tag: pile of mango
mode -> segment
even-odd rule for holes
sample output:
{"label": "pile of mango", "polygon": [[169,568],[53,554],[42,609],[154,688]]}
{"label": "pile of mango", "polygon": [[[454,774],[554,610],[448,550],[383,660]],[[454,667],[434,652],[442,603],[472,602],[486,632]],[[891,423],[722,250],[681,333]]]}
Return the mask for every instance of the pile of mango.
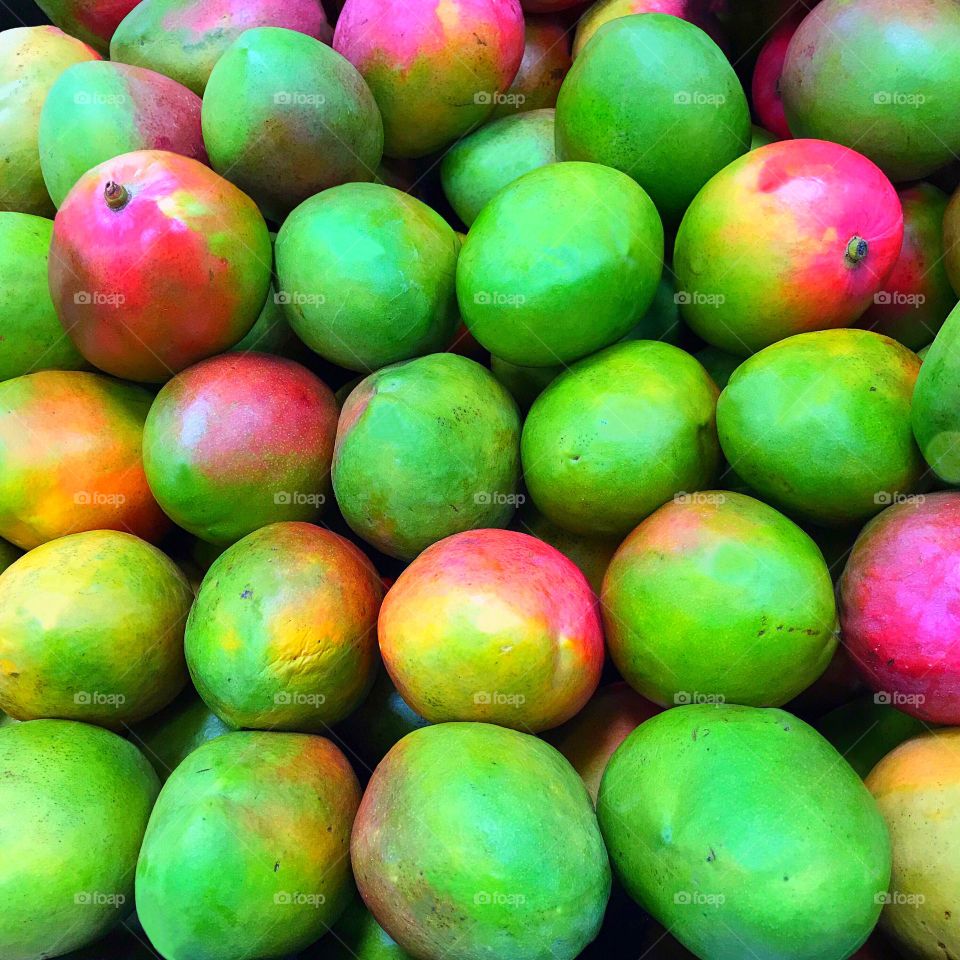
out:
{"label": "pile of mango", "polygon": [[534,960],[696,958],[703,960],[957,960],[960,940],[960,2],[945,0],[44,0],[0,38],[0,960]]}

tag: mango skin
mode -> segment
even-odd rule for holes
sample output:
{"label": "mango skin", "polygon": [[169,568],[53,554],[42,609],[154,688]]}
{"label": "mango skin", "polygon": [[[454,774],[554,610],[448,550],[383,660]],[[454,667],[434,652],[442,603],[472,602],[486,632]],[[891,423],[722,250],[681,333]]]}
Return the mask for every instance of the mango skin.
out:
{"label": "mango skin", "polygon": [[333,188],[304,202],[289,216],[279,231],[276,247],[279,299],[292,328],[311,349],[340,367],[369,373],[395,362],[446,349],[459,323],[454,284],[460,245],[454,230],[424,202],[386,185],[352,183]]}
{"label": "mango skin", "polygon": [[[715,175],[691,203],[677,232],[674,259],[682,315],[693,331],[713,346],[745,357],[785,337],[818,329],[852,327],[881,290],[897,262],[903,239],[903,212],[897,192],[881,171],[861,154],[840,145],[817,140],[785,140],[752,150]],[[848,246],[855,237],[866,241],[862,259],[855,262],[848,256]]]}
{"label": "mango skin", "polygon": [[924,722],[890,705],[891,697],[871,694],[860,697],[829,712],[816,723],[817,729],[841,754],[862,778],[866,779],[876,764],[901,743],[928,730]]}
{"label": "mango skin", "polygon": [[[138,150],[107,160],[87,171],[73,187],[57,213],[50,253],[49,289],[62,324],[84,357],[114,376],[145,382],[162,382],[189,365],[228,349],[248,332],[259,315],[269,288],[272,259],[269,235],[261,213],[246,195],[197,160],[165,150]],[[127,199],[119,209],[110,208],[105,194],[111,182],[126,191]]]}
{"label": "mango skin", "polygon": [[950,162],[960,149],[960,119],[952,106],[960,92],[960,11],[951,0],[923,0],[905,3],[900,0],[825,0],[804,18],[789,45],[780,84],[787,121],[794,136],[819,138],[851,146],[874,161],[894,182],[922,178]]}
{"label": "mango skin", "polygon": [[548,15],[527,14],[524,18],[524,52],[520,66],[511,84],[490,116],[490,121],[524,112],[554,107],[563,80],[571,65],[571,45],[568,30],[562,18]]}
{"label": "mango skin", "polygon": [[378,574],[364,554],[345,538],[309,523],[274,523],[256,530],[221,554],[204,577],[186,626],[185,651],[191,675],[200,695],[216,714],[233,727],[320,732],[344,718],[360,703],[372,684],[377,661],[377,617],[384,590]]}
{"label": "mango skin", "polygon": [[554,141],[554,109],[542,109],[518,114],[492,121],[461,140],[445,153],[441,166],[441,179],[445,195],[465,225],[469,228],[486,204],[504,187],[522,175],[556,160]]}
{"label": "mango skin", "polygon": [[429,547],[404,570],[388,592],[379,616],[378,633],[383,662],[404,700],[428,721],[483,721],[535,733],[556,726],[577,713],[595,691],[603,667],[604,647],[596,596],[578,567],[550,545],[523,533],[492,529],[461,532]]}
{"label": "mango skin", "polygon": [[850,955],[865,941],[877,919],[891,871],[890,838],[877,806],[855,772],[816,731],[785,711],[733,705],[689,705],[665,711],[642,724],[620,746],[607,767],[599,792],[598,816],[615,871],[630,895],[698,956],[721,960],[742,960],[745,954],[804,960],[833,960]]}
{"label": "mango skin", "polygon": [[944,239],[944,220],[949,197],[930,183],[918,183],[898,190],[904,217],[904,237],[899,257],[881,290],[874,295],[874,302],[858,320],[857,326],[894,338],[912,350],[916,350],[931,342],[956,304],[957,296],[951,285],[946,266]]}
{"label": "mango skin", "polygon": [[0,382],[43,369],[81,369],[88,365],[61,327],[50,296],[47,283],[48,256],[54,223],[46,218],[14,212],[0,212],[0,315],[3,319],[0,328]]}
{"label": "mango skin", "polygon": [[[925,467],[910,429],[911,399],[920,364],[917,356],[897,342],[866,330],[840,329],[801,334],[773,344],[739,365],[718,401],[717,418],[721,446],[733,470],[766,501],[791,515],[826,525],[865,522],[898,495],[910,494],[920,488]],[[809,401],[802,405],[795,401],[802,395]]]}
{"label": "mango skin", "polygon": [[[145,423],[143,445],[145,470],[150,486],[164,510],[184,529],[211,543],[226,545],[269,523],[285,520],[313,520],[321,515],[326,501],[337,416],[336,402],[330,389],[307,369],[290,360],[258,353],[227,353],[189,368],[167,383],[157,395]],[[233,426],[240,417],[248,428],[238,433]]]}
{"label": "mango skin", "polygon": [[203,136],[213,167],[255,200],[266,217],[280,223],[293,208],[319,192],[349,181],[372,181],[383,154],[383,129],[378,106],[362,77],[348,61],[319,40],[296,31],[275,27],[263,27],[243,32],[224,53],[212,70],[203,95]]}
{"label": "mango skin", "polygon": [[524,426],[521,446],[525,480],[534,505],[556,524],[574,533],[622,538],[644,518],[678,492],[703,489],[711,484],[720,460],[715,421],[717,389],[703,368],[688,354],[669,344],[640,340],[618,344],[576,364],[552,382],[533,404]]}
{"label": "mango skin", "polygon": [[330,741],[312,734],[231,732],[205,743],[186,757],[164,785],[148,824],[136,871],[136,903],[138,916],[153,945],[168,960],[231,960],[250,952],[266,957],[281,956],[306,948],[333,924],[349,901],[352,888],[348,855],[350,832],[360,799],[360,787],[346,758]]}
{"label": "mango skin", "polygon": [[154,543],[170,526],[148,487],[141,452],[143,426],[152,398],[146,390],[96,374],[79,371],[44,371],[0,382],[0,535],[23,549],[30,549],[55,538],[86,529],[123,529]]}
{"label": "mango skin", "polygon": [[838,620],[831,575],[817,546],[798,526],[771,507],[751,497],[725,490],[676,497],[647,518],[624,540],[607,569],[601,594],[605,631],[611,656],[622,675],[640,694],[663,706],[696,702],[722,702],[779,707],[803,691],[823,673],[837,648]]}
{"label": "mango skin", "polygon": [[117,26],[136,5],[139,0],[39,0],[37,6],[46,14],[50,21],[69,35],[80,40],[94,48],[101,55],[108,55],[110,40]]}
{"label": "mango skin", "polygon": [[334,49],[354,64],[370,86],[383,116],[386,154],[391,157],[421,157],[443,148],[488,118],[498,100],[516,76],[524,53],[524,21],[518,0],[347,0],[338,19],[333,40]]}
{"label": "mango skin", "polygon": [[41,111],[44,101],[59,75],[72,64],[100,59],[100,55],[88,45],[53,26],[11,28],[0,33],[0,168],[0,211],[12,211],[41,216],[53,217],[54,207],[43,180],[39,158],[38,134]]}
{"label": "mango skin", "polygon": [[0,727],[0,847],[4,852],[0,874],[0,894],[5,905],[0,923],[0,952],[6,960],[31,960],[62,955],[99,939],[121,920],[133,905],[133,873],[148,817],[159,789],[158,777],[134,745],[101,728],[64,720],[37,720]]}
{"label": "mango skin", "polygon": [[941,480],[954,485],[960,481],[960,450],[957,445],[960,438],[960,417],[957,404],[960,399],[960,364],[957,352],[960,348],[960,306],[953,309],[925,355],[916,382],[911,411],[913,433],[926,461]]}
{"label": "mango skin", "polygon": [[575,772],[556,750],[537,738],[487,723],[447,723],[424,728],[408,735],[393,748],[374,773],[359,810],[350,848],[358,889],[376,919],[402,948],[415,956],[442,956],[451,960],[477,960],[492,956],[524,960],[573,960],[597,934],[610,892],[609,865],[587,791]]}
{"label": "mango skin", "polygon": [[960,729],[932,731],[901,744],[878,763],[866,781],[890,830],[894,859],[893,876],[879,925],[908,956],[920,960],[937,960],[955,955],[960,951],[960,935],[957,930],[958,850],[960,843],[960,791]]}
{"label": "mango skin", "polygon": [[130,730],[130,737],[150,762],[162,783],[166,781],[182,760],[202,744],[235,729],[218,718],[197,695],[193,688],[188,688],[165,708]]}
{"label": "mango skin", "polygon": [[564,725],[550,732],[545,738],[564,755],[583,780],[595,805],[602,777],[610,758],[626,737],[643,722],[660,712],[660,707],[638,694],[626,682],[620,681],[600,688],[582,710]]}
{"label": "mango skin", "polygon": [[51,88],[40,115],[39,142],[41,170],[52,200],[59,207],[70,190],[83,174],[100,163],[126,153],[143,149],[163,149],[207,163],[200,122],[201,99],[186,87],[154,71],[109,61],[93,61],[78,64],[64,71]]}
{"label": "mango skin", "polygon": [[140,720],[167,705],[182,689],[187,679],[182,647],[183,627],[194,595],[180,569],[156,547],[121,531],[95,530],[64,537],[35,548],[7,569],[0,580],[0,709],[21,720],[49,717],[86,721],[116,729]]}
{"label": "mango skin", "polygon": [[213,67],[226,50],[245,30],[268,26],[286,28],[326,41],[331,37],[321,0],[209,0],[200,6],[193,0],[142,0],[117,26],[110,44],[110,59],[154,70],[175,80],[202,96]]}
{"label": "mango skin", "polygon": [[590,161],[609,165],[631,176],[651,197],[665,223],[677,224],[698,191],[711,177],[749,149],[751,134],[749,107],[740,82],[725,55],[707,34],[686,20],[666,14],[654,13],[617,18],[603,25],[577,57],[562,86],[557,101],[557,155],[560,160]]}
{"label": "mango skin", "polygon": [[457,294],[463,319],[478,342],[495,356],[522,366],[553,366],[577,360],[623,337],[651,306],[662,270],[663,230],[658,213],[648,195],[624,173],[593,163],[554,163],[529,172],[504,188],[487,204],[471,228],[460,255],[457,272]]}
{"label": "mango skin", "polygon": [[960,574],[956,529],[960,521],[960,492],[949,491],[902,499],[881,513],[863,528],[848,558],[838,589],[843,641],[869,686],[902,710],[930,724],[960,725],[960,665],[956,659],[958,612],[954,599]]}
{"label": "mango skin", "polygon": [[363,380],[346,399],[338,424],[332,471],[334,492],[343,516],[354,531],[385,554],[410,560],[430,544],[466,529],[507,526],[515,510],[519,467],[520,418],[515,403],[503,387],[481,365],[455,354],[434,354],[384,368]]}

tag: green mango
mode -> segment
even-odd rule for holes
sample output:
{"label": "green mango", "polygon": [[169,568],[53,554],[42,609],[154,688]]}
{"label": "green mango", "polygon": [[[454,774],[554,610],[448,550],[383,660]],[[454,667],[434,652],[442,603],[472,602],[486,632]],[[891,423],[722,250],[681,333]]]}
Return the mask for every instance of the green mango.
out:
{"label": "green mango", "polygon": [[360,893],[388,934],[413,956],[481,960],[498,957],[513,960],[573,960],[597,934],[610,893],[610,869],[587,790],[575,771],[555,749],[536,737],[488,723],[440,723],[410,733],[390,751],[373,775],[357,817],[351,844],[351,857]]}
{"label": "green mango", "polygon": [[332,931],[299,960],[414,960],[411,956],[400,947],[378,923],[360,898],[356,897],[348,907]]}
{"label": "green mango", "polygon": [[32,960],[64,954],[98,940],[125,917],[133,906],[135,865],[150,812],[159,790],[159,780],[147,761],[133,745],[105,729],[66,720],[39,720],[0,726],[0,899],[0,955],[6,960]]}
{"label": "green mango", "polygon": [[470,529],[508,526],[518,500],[520,417],[511,397],[486,368],[457,354],[435,354],[383,368],[362,381],[346,399],[339,421],[332,472],[334,492],[344,518],[355,532],[386,554],[408,560],[439,539]]}
{"label": "green mango", "polygon": [[866,939],[876,922],[891,875],[890,837],[876,804],[855,772],[827,741],[801,720],[781,710],[731,705],[688,705],[665,711],[641,724],[614,753],[601,782],[597,807],[600,824],[616,873],[630,895],[699,957],[720,960],[766,957],[781,960],[837,960],[851,955]]}
{"label": "green mango", "polygon": [[47,275],[48,256],[53,227],[53,221],[41,217],[12,212],[0,212],[0,315],[3,319],[0,328],[0,381],[44,369],[80,369],[88,365],[61,326],[49,294]]}
{"label": "green mango", "polygon": [[751,138],[750,112],[740,81],[723,52],[703,30],[681,18],[665,14],[654,13],[617,18],[603,25],[575,59],[558,95],[556,114],[557,159],[591,161],[605,164],[629,174],[651,196],[665,223],[677,224],[696,193],[717,172],[749,149]]}
{"label": "green mango", "polygon": [[575,533],[622,538],[645,517],[677,493],[710,487],[720,460],[715,423],[716,387],[698,362],[676,346],[642,339],[618,344],[577,363],[553,381],[534,403],[524,425],[521,445],[526,485],[535,506],[556,524]]}
{"label": "green mango", "polygon": [[524,174],[555,161],[554,132],[554,109],[546,108],[517,114],[492,121],[456,143],[443,157],[440,172],[443,190],[460,219],[469,227],[476,219],[485,205],[503,188]]}
{"label": "green mango", "polygon": [[463,320],[478,342],[493,355],[522,366],[556,366],[584,357],[622,338],[643,317],[653,301],[662,270],[663,229],[655,207],[645,192],[626,175],[598,163],[551,163],[523,175],[501,190],[483,209],[469,231],[457,265],[457,295]]}
{"label": "green mango", "polygon": [[452,340],[459,320],[454,283],[460,244],[455,232],[434,210],[412,196],[382,184],[351,183],[338,186],[310,198],[291,213],[279,231],[276,246],[279,298],[291,327],[312,350],[339,366],[366,373],[399,361],[445,349]]}
{"label": "green mango", "polygon": [[183,760],[164,785],[147,827],[136,871],[136,908],[149,940],[166,960],[236,960],[240,957],[281,957],[309,946],[335,922],[352,896],[348,850],[351,826],[360,800],[359,784],[345,757],[330,741],[315,735],[260,732],[231,732],[204,743]]}
{"label": "green mango", "polygon": [[933,342],[929,345],[916,379],[911,411],[913,432],[926,461],[941,480],[951,484],[960,483],[960,305],[952,310]]}
{"label": "green mango", "polygon": [[212,167],[250,196],[268,219],[281,223],[291,210],[320,191],[350,181],[373,181],[382,156],[383,130],[379,109],[362,76],[350,62],[315,38],[293,30],[270,26],[245,31],[224,53],[213,68],[203,94],[202,130]]}

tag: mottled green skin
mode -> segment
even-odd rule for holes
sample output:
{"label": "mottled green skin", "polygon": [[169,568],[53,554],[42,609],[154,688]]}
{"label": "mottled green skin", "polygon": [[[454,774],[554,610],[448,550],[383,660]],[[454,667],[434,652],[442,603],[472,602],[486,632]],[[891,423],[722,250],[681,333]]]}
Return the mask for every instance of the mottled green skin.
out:
{"label": "mottled green skin", "polygon": [[146,149],[159,149],[179,153],[207,164],[200,123],[200,100],[195,93],[173,80],[151,70],[109,61],[92,61],[75,65],[62,73],[45,99],[40,119],[39,142],[41,170],[51,198],[58,208],[74,184],[89,170],[103,162],[128,152]]}
{"label": "mottled green skin", "polygon": [[924,356],[913,395],[912,416],[913,431],[924,457],[937,476],[951,484],[960,483],[960,305],[950,314]]}
{"label": "mottled green skin", "polygon": [[617,18],[602,26],[576,59],[561,88],[556,107],[557,156],[562,160],[588,160],[614,167],[632,176],[651,196],[665,222],[677,224],[696,193],[718,171],[749,149],[751,138],[750,112],[740,81],[720,48],[699,28],[680,18],[661,13]]}
{"label": "mottled green skin", "polygon": [[352,750],[356,752],[369,767],[370,773],[392,747],[411,731],[430,725],[428,721],[415,712],[403,699],[393,684],[387,671],[380,667],[370,692],[361,705],[338,727],[338,731]]}
{"label": "mottled green skin", "polygon": [[550,520],[575,533],[623,537],[640,521],[678,492],[699,490],[710,485],[718,467],[720,453],[715,424],[717,389],[703,368],[690,355],[671,345],[652,341],[628,341],[587,358],[556,379],[535,401],[524,426],[521,445],[525,480],[533,502]]}
{"label": "mottled green skin", "polygon": [[861,778],[865,779],[877,763],[892,750],[906,740],[926,731],[928,727],[924,722],[886,703],[877,701],[881,694],[871,694],[852,701],[829,712],[816,725],[821,734],[840,752]]}
{"label": "mottled green skin", "polygon": [[531,505],[517,515],[511,527],[542,540],[557,549],[577,565],[586,577],[595,593],[599,595],[604,575],[609,564],[619,545],[619,539],[615,537],[604,537],[573,533],[555,524]]}
{"label": "mottled green skin", "polygon": [[554,110],[549,108],[516,114],[492,121],[456,143],[444,156],[440,171],[443,190],[460,219],[469,227],[476,219],[485,205],[503,188],[524,174],[555,161],[554,130]]}
{"label": "mottled green skin", "polygon": [[552,366],[577,360],[623,337],[651,306],[662,270],[663,230],[656,210],[648,195],[623,173],[592,163],[554,163],[529,172],[504,188],[484,208],[470,230],[458,262],[457,293],[463,319],[478,342],[496,356],[522,366]]}
{"label": "mottled green skin", "polygon": [[415,731],[394,747],[376,770],[358,812],[350,851],[362,897],[391,937],[414,956],[467,960],[495,957],[517,960],[573,960],[598,932],[610,891],[609,865],[586,789],[576,773],[556,750],[535,737],[485,723],[445,723]]}
{"label": "mottled green skin", "polygon": [[215,65],[204,92],[202,115],[203,135],[212,167],[252,197],[267,218],[280,222],[295,207],[321,190],[352,181],[373,181],[383,153],[383,127],[378,107],[362,76],[350,62],[317,39],[289,29],[264,27],[246,31],[229,47]]}
{"label": "mottled green skin", "polygon": [[307,523],[277,523],[258,529],[228,549],[212,565],[201,584],[186,627],[184,652],[197,691],[214,712],[232,726],[258,729],[321,732],[350,713],[370,689],[377,663],[377,616],[383,595],[382,581],[371,563],[351,542],[329,531]]}
{"label": "mottled green skin", "polygon": [[232,732],[207,742],[184,759],[165,784],[150,819],[136,871],[136,904],[138,916],[153,945],[168,960],[236,960],[237,956],[278,957],[303,949],[324,933],[349,902],[352,887],[348,854],[350,831],[360,798],[360,788],[346,758],[330,741],[313,735],[259,732]]}
{"label": "mottled green skin", "polygon": [[719,389],[724,389],[733,373],[743,361],[742,357],[731,354],[712,346],[708,346],[694,354],[695,358],[703,365]]}
{"label": "mottled green skin", "polygon": [[47,265],[53,222],[44,218],[13,212],[0,212],[0,381],[23,375],[41,369],[81,369],[87,365],[61,326],[50,297],[47,281]]}
{"label": "mottled green skin", "polygon": [[346,400],[339,422],[332,470],[334,491],[343,516],[354,531],[386,554],[410,560],[431,543],[468,529],[506,526],[513,514],[519,471],[520,418],[514,400],[489,372],[476,363],[456,354],[436,354],[385,368],[362,381]]}
{"label": "mottled green skin", "polygon": [[327,41],[332,35],[320,0],[203,0],[141,0],[119,24],[110,42],[110,59],[149,68],[172,78],[202,96],[214,66],[230,45],[245,31],[262,27],[286,28]]}
{"label": "mottled green skin", "polygon": [[837,960],[854,952],[866,939],[878,917],[891,872],[890,840],[877,806],[855,773],[826,740],[797,718],[781,710],[728,705],[692,705],[664,711],[639,726],[616,751],[605,772],[599,792],[598,816],[615,871],[629,893],[697,956],[720,960],[742,960],[746,956],[788,958],[792,960]]}
{"label": "mottled green skin", "polygon": [[310,960],[414,960],[385,932],[358,896],[348,907],[330,934],[326,936],[310,954]]}
{"label": "mottled green skin", "polygon": [[871,159],[895,181],[918,179],[949,163],[960,149],[960,116],[954,107],[960,92],[960,6],[949,0],[824,0],[806,17],[791,40],[779,85],[786,117],[793,135],[833,141],[851,147]]}
{"label": "mottled green skin", "polygon": [[368,372],[399,361],[444,349],[451,341],[459,321],[454,286],[460,243],[454,230],[428,206],[402,191],[380,184],[353,183],[331,189],[302,203],[288,218],[277,236],[276,255],[280,299],[291,326],[304,342],[323,357],[347,369]]}
{"label": "mottled green skin", "polygon": [[868,331],[843,329],[801,334],[773,344],[747,360],[734,372],[718,403],[717,416],[721,446],[731,466],[765,501],[801,518],[832,525],[865,521],[898,496],[915,492],[921,485],[925,465],[910,430],[911,398],[920,363],[915,354],[893,340]]}
{"label": "mottled green skin", "polygon": [[197,695],[194,689],[189,688],[164,709],[130,731],[130,738],[141,750],[153,766],[160,779],[163,783],[185,758],[202,744],[234,729],[217,717]]}
{"label": "mottled green skin", "polygon": [[158,778],[134,745],[101,728],[63,720],[39,720],[0,727],[0,896],[4,905],[0,918],[0,954],[7,960],[34,960],[62,955],[101,938],[128,913],[134,902],[134,867],[150,811],[159,790]]}
{"label": "mottled green skin", "polygon": [[21,720],[49,717],[78,720],[114,728],[143,719],[165,706],[178,694],[187,680],[182,645],[184,623],[194,595],[177,566],[156,547],[122,531],[94,530],[59,538],[35,548],[6,570],[0,583],[0,708]]}
{"label": "mottled green skin", "polygon": [[92,48],[51,25],[20,27],[0,32],[0,211],[14,211],[43,216],[53,216],[55,211],[42,177],[38,145],[38,133],[41,110],[47,94],[62,71],[75,63],[101,58]]}
{"label": "mottled green skin", "polygon": [[837,648],[838,622],[832,579],[819,548],[797,525],[755,498],[718,490],[669,502],[640,524],[622,544],[608,567],[600,597],[609,652],[621,675],[640,693],[662,706],[695,702],[699,698],[758,706],[781,706],[805,689],[823,673]]}

